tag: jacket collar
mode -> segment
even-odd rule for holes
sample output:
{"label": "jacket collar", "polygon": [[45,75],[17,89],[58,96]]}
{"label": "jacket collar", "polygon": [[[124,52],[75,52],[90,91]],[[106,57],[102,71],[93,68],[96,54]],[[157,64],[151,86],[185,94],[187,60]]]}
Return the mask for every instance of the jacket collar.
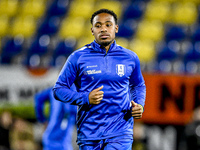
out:
{"label": "jacket collar", "polygon": [[[106,53],[106,52],[105,48],[100,45],[94,40],[91,44],[91,46],[93,50],[101,52]],[[113,43],[112,43],[108,52],[109,52],[115,49],[117,45],[115,39]]]}

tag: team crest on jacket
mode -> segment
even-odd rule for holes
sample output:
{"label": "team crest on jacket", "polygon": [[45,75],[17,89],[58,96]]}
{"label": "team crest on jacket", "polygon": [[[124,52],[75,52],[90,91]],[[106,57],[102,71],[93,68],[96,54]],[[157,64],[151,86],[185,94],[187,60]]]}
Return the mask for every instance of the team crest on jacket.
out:
{"label": "team crest on jacket", "polygon": [[125,65],[121,64],[117,64],[116,67],[116,72],[120,77],[124,76],[125,72]]}

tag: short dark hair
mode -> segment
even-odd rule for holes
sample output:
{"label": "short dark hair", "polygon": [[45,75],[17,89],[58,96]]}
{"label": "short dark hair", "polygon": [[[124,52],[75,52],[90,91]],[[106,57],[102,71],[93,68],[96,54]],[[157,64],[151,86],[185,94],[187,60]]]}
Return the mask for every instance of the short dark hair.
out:
{"label": "short dark hair", "polygon": [[116,25],[117,23],[117,19],[118,21],[117,16],[112,10],[105,9],[101,9],[99,10],[98,10],[92,14],[90,21],[92,25],[93,24],[93,20],[95,16],[102,13],[106,13],[112,15],[114,18]]}

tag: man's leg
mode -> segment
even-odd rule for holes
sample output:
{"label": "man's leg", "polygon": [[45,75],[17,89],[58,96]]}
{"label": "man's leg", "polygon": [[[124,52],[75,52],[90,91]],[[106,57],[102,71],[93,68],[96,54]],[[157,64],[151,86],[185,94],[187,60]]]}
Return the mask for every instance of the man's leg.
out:
{"label": "man's leg", "polygon": [[127,135],[126,136],[122,135],[124,136],[120,136],[112,138],[105,140],[105,141],[103,145],[103,150],[132,150],[132,145],[133,141],[132,134],[131,136]]}
{"label": "man's leg", "polygon": [[100,140],[96,141],[93,141],[82,144],[79,144],[79,150],[103,150],[101,149],[102,147],[102,141],[98,141]]}

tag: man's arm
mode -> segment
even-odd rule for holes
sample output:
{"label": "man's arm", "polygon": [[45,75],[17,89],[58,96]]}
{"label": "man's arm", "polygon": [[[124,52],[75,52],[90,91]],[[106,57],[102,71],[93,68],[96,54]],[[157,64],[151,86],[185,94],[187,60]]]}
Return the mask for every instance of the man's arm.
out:
{"label": "man's arm", "polygon": [[52,87],[47,89],[46,89],[40,92],[35,94],[34,99],[35,109],[36,117],[39,122],[43,123],[47,121],[47,119],[44,113],[44,108],[45,102],[50,101],[50,99],[49,95],[52,89]]}
{"label": "man's arm", "polygon": [[132,73],[130,80],[130,90],[131,96],[132,102],[131,100],[132,106],[132,116],[137,119],[141,118],[144,110],[145,101],[146,97],[146,88],[144,79],[141,72],[139,59],[136,55],[135,60],[135,64],[134,71]]}
{"label": "man's arm", "polygon": [[89,94],[89,92],[77,92],[75,86],[74,87],[74,82],[75,82],[78,70],[77,64],[77,60],[76,56],[72,55],[70,55],[70,56],[63,67],[60,73],[55,85],[53,89],[55,99],[64,102],[69,102],[70,104],[77,105],[89,104],[89,98],[88,100]]}

